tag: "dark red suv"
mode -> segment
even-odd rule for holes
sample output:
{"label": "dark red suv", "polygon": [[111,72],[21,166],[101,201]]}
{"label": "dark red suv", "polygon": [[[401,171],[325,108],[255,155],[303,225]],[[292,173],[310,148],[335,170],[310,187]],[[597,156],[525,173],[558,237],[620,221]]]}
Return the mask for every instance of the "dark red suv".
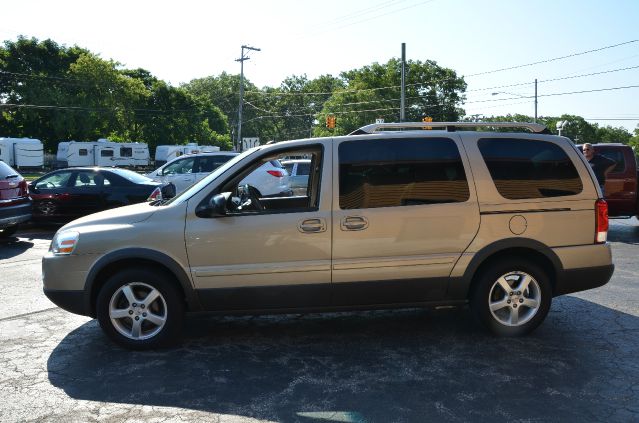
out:
{"label": "dark red suv", "polygon": [[12,235],[17,230],[18,224],[28,221],[31,217],[31,199],[29,198],[27,182],[21,175],[4,162],[0,161],[0,237],[6,237]]}

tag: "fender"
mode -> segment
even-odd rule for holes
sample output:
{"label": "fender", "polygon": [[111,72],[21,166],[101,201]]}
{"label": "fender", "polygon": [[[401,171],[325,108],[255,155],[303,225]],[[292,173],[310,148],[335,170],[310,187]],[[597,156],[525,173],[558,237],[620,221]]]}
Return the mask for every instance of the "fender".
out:
{"label": "fender", "polygon": [[201,307],[199,301],[188,276],[185,270],[171,257],[163,253],[154,250],[142,248],[126,248],[111,252],[103,256],[93,265],[88,274],[84,288],[84,297],[85,309],[94,314],[91,301],[93,286],[99,273],[110,264],[122,260],[130,260],[141,259],[155,262],[169,269],[179,282],[185,295],[188,311],[200,311]]}
{"label": "fender", "polygon": [[474,276],[480,265],[492,256],[502,251],[515,248],[523,248],[532,250],[544,256],[552,265],[555,274],[549,276],[556,278],[559,273],[563,270],[563,266],[560,260],[554,251],[546,245],[536,240],[525,238],[507,238],[492,243],[485,246],[476,253],[474,255],[461,278],[453,280],[449,288],[449,298],[460,299],[466,299]]}

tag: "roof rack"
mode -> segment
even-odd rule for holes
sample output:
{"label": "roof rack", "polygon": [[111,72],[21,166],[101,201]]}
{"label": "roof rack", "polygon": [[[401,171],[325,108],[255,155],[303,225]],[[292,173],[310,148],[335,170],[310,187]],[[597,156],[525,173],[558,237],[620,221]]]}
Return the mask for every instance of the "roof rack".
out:
{"label": "roof rack", "polygon": [[428,128],[442,128],[449,132],[455,132],[457,128],[471,128],[482,127],[505,128],[524,128],[529,130],[534,133],[545,134],[551,134],[545,125],[534,123],[510,122],[404,122],[402,123],[379,123],[367,125],[360,128],[349,134],[350,135],[372,134],[387,129],[411,129],[416,130]]}

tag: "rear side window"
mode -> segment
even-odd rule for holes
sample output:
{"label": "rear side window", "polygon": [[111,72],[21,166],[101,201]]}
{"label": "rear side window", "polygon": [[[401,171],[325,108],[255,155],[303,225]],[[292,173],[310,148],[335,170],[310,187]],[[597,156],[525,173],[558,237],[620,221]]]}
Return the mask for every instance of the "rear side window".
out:
{"label": "rear side window", "polygon": [[87,156],[88,154],[88,150],[86,149],[79,149],[78,152],[79,156]]}
{"label": "rear side window", "polygon": [[469,199],[469,188],[460,154],[454,142],[448,138],[407,138],[405,139],[365,140],[343,142],[339,147],[339,200],[341,209],[352,209],[390,207],[430,204],[464,202]]}
{"label": "rear side window", "polygon": [[102,150],[101,153],[101,157],[113,157],[114,155],[114,151],[112,150]]}
{"label": "rear side window", "polygon": [[581,180],[574,165],[563,149],[554,143],[538,140],[507,138],[479,139],[478,146],[498,191],[504,198],[515,200],[567,196],[579,194],[583,188]]}
{"label": "rear side window", "polygon": [[128,147],[121,147],[120,150],[120,156],[123,157],[131,157],[133,156],[133,152],[132,148]]}

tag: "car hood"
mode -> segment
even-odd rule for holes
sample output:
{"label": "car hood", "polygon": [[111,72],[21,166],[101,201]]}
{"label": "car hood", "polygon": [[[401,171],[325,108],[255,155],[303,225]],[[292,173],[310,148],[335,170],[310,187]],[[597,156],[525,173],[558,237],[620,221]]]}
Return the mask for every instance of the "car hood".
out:
{"label": "car hood", "polygon": [[131,224],[144,221],[150,217],[158,208],[148,203],[140,203],[131,205],[107,210],[82,217],[71,222],[64,226],[61,230],[72,229],[84,226],[107,225],[112,225]]}

